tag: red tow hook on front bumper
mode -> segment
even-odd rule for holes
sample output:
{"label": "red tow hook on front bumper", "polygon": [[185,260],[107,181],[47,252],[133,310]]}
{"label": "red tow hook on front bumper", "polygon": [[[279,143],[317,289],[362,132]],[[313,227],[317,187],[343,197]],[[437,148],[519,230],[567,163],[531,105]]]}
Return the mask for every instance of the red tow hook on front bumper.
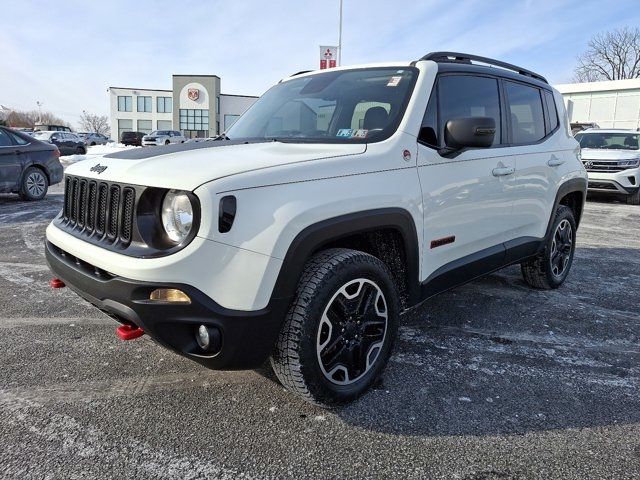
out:
{"label": "red tow hook on front bumper", "polygon": [[51,278],[49,282],[49,286],[54,289],[64,288],[66,286],[64,282],[61,279],[57,278]]}
{"label": "red tow hook on front bumper", "polygon": [[119,338],[124,341],[131,340],[141,337],[145,333],[144,330],[134,325],[123,324],[116,329],[116,333]]}

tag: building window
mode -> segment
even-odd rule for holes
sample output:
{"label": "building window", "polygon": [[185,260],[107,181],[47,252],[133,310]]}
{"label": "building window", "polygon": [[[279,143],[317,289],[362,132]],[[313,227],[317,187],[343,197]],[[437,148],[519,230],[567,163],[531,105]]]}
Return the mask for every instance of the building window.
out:
{"label": "building window", "polygon": [[130,119],[118,119],[118,140],[121,140],[123,131],[124,132],[131,131],[133,130],[133,121]]}
{"label": "building window", "polygon": [[137,99],[137,112],[146,112],[151,113],[152,111],[152,97],[150,96],[138,96]]}
{"label": "building window", "polygon": [[158,120],[157,123],[157,130],[172,130],[173,128],[172,121],[168,120]]}
{"label": "building window", "polygon": [[132,110],[132,97],[130,96],[118,96],[118,111],[131,112]]}
{"label": "building window", "polygon": [[179,109],[179,116],[180,130],[184,130],[209,131],[209,110],[199,109]]}
{"label": "building window", "polygon": [[146,134],[151,133],[152,129],[152,120],[138,120],[137,123],[137,131],[142,132]]}
{"label": "building window", "polygon": [[157,97],[157,112],[160,113],[172,113],[172,97]]}
{"label": "building window", "polygon": [[217,95],[215,101],[216,113],[219,114],[220,112],[220,97],[218,96]]}
{"label": "building window", "polygon": [[228,131],[228,130],[235,122],[240,116],[239,115],[225,114],[224,117],[224,131]]}

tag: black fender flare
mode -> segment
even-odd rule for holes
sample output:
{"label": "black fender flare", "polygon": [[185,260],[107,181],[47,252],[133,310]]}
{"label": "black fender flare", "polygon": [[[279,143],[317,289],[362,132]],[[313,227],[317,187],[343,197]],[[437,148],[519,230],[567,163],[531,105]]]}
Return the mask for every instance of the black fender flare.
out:
{"label": "black fender flare", "polygon": [[578,227],[580,219],[581,219],[585,201],[586,201],[588,181],[586,178],[579,177],[581,178],[572,178],[561,184],[558,188],[546,231],[545,238],[548,239],[551,234],[551,230],[555,216],[555,214],[561,201],[566,195],[574,192],[578,192],[582,193],[582,203],[579,207],[579,215],[575,220]]}
{"label": "black fender flare", "polygon": [[408,299],[410,305],[415,304],[419,296],[419,246],[416,226],[412,216],[408,211],[402,208],[382,208],[347,214],[327,219],[311,225],[302,230],[294,239],[289,246],[275,284],[272,296],[273,300],[293,297],[306,262],[314,253],[330,243],[352,235],[369,232],[385,228],[397,230],[402,237],[406,256]]}

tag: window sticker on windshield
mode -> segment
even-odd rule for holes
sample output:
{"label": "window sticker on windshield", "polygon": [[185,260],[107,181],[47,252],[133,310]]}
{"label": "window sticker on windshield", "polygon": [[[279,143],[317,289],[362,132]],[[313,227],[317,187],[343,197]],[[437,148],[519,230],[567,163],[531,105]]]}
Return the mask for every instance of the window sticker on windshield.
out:
{"label": "window sticker on windshield", "polygon": [[338,137],[351,138],[353,130],[351,129],[339,129],[336,135]]}
{"label": "window sticker on windshield", "polygon": [[368,133],[368,130],[364,129],[353,130],[352,138],[366,138]]}
{"label": "window sticker on windshield", "polygon": [[400,82],[402,78],[401,76],[392,76],[388,83],[387,82],[387,86],[392,87],[393,87],[397,86]]}

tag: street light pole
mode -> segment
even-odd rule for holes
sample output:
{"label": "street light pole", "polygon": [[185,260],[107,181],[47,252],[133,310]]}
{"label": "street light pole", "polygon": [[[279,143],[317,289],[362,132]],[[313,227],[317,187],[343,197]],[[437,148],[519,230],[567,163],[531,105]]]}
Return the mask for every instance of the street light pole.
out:
{"label": "street light pole", "polygon": [[338,63],[337,61],[338,66],[341,66],[342,46],[342,30],[343,8],[343,0],[339,0],[339,28],[338,51]]}
{"label": "street light pole", "polygon": [[39,118],[38,122],[41,123],[42,123],[42,119],[41,112],[42,103],[39,101],[36,102],[36,103],[38,107],[39,111]]}

